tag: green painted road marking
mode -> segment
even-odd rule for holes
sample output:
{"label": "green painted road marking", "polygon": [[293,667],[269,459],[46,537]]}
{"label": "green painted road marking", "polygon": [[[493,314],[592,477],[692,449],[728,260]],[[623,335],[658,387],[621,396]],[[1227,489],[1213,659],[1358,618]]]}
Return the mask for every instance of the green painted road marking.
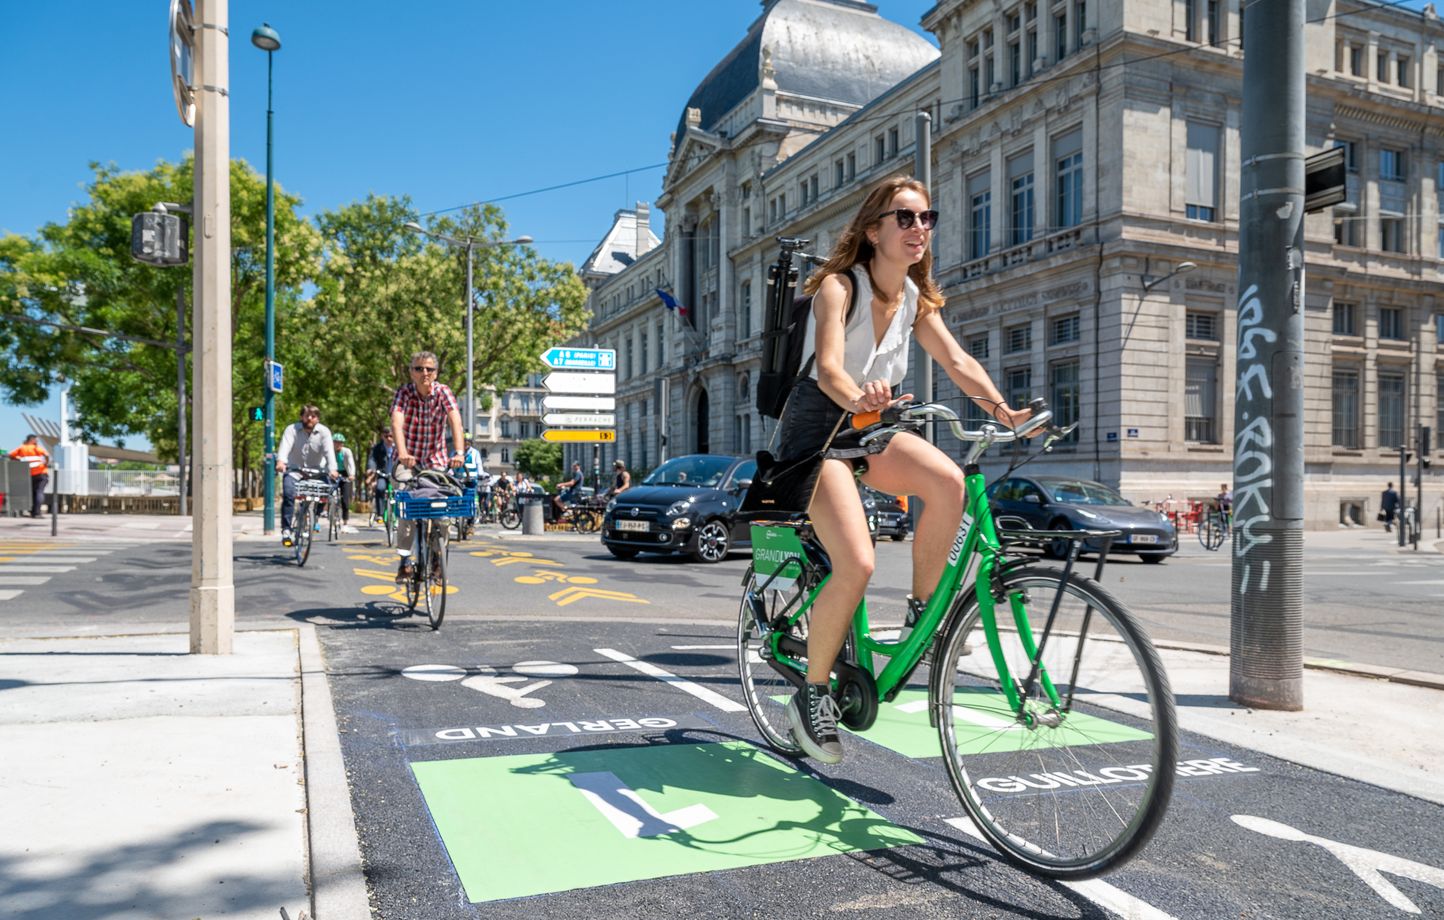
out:
{"label": "green painted road marking", "polygon": [[626,747],[411,763],[414,774],[469,899],[475,903],[683,874],[719,870],[920,843],[920,838],[743,741],[712,744]]}
{"label": "green painted road marking", "polygon": [[[1074,710],[1062,726],[1042,736],[1017,724],[1004,696],[995,692],[957,690],[955,694],[956,732],[962,754],[993,753],[1043,747],[1049,748],[1140,740],[1150,737],[1149,733]],[[881,703],[875,725],[859,735],[908,758],[941,757],[938,730],[929,724],[927,713],[927,692],[920,690],[905,690],[891,703]],[[784,703],[786,696],[775,698]]]}

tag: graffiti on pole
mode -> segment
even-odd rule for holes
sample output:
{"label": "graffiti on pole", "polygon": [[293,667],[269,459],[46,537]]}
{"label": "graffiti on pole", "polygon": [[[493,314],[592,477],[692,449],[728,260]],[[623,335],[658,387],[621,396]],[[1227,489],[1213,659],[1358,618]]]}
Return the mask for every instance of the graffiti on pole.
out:
{"label": "graffiti on pole", "polygon": [[[1244,411],[1242,415],[1243,424],[1235,435],[1234,520],[1235,536],[1234,553],[1243,566],[1237,589],[1245,595],[1252,589],[1267,590],[1272,562],[1266,559],[1261,562],[1257,580],[1253,581],[1253,566],[1247,557],[1255,547],[1273,542],[1273,535],[1254,531],[1272,517],[1269,499],[1273,486],[1273,468],[1272,451],[1274,435],[1269,413]],[[1239,335],[1237,398],[1244,404],[1265,405],[1274,397],[1268,367],[1261,358],[1255,341],[1274,343],[1278,333],[1261,325],[1264,313],[1256,285],[1251,285],[1241,295],[1238,311]]]}

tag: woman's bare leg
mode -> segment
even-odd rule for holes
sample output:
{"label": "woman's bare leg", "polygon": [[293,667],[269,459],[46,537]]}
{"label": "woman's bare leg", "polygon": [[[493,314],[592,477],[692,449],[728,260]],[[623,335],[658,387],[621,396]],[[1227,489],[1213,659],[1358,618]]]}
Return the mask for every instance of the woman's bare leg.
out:
{"label": "woman's bare leg", "polygon": [[853,615],[875,568],[875,554],[851,466],[841,460],[823,460],[809,512],[815,532],[832,562],[832,576],[813,604],[808,642],[808,683],[826,684],[835,659],[847,636]]}

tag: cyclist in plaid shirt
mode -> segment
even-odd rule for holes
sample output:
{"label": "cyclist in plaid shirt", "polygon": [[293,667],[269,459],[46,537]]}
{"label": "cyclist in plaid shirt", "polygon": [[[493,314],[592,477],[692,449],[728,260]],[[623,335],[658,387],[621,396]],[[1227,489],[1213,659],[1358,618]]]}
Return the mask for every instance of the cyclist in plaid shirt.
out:
{"label": "cyclist in plaid shirt", "polygon": [[[439,363],[436,356],[427,350],[414,354],[410,361],[411,381],[396,390],[390,412],[392,433],[397,449],[397,464],[412,467],[419,465],[433,469],[457,468],[463,464],[465,445],[458,403],[450,388],[438,382],[436,376]],[[399,585],[409,580],[415,529],[411,520],[398,521],[397,550],[400,560],[396,581]],[[452,448],[448,449],[446,436],[448,426],[451,431]]]}

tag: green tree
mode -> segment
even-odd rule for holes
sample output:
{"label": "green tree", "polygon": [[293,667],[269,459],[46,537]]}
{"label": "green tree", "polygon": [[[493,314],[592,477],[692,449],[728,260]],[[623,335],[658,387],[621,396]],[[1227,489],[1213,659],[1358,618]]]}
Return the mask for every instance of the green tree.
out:
{"label": "green tree", "polygon": [[[68,381],[82,436],[95,440],[143,433],[162,457],[176,458],[176,352],[167,348],[13,321],[15,315],[167,342],[176,341],[176,297],[179,289],[186,299],[184,340],[189,344],[193,300],[191,266],[159,268],[135,261],[130,254],[131,217],[161,201],[190,201],[193,193],[193,158],[177,163],[161,163],[147,172],[126,172],[96,163],[86,202],[71,209],[65,222],[44,225],[34,239],[11,235],[0,240],[0,392],[10,401],[26,405],[42,401],[52,386]],[[244,407],[260,402],[264,351],[264,180],[242,160],[231,162],[233,438],[236,464],[261,455],[262,426],[245,420]],[[295,214],[300,199],[276,190],[277,315],[284,315],[300,303],[302,286],[312,278],[318,265],[319,239],[313,227]]]}
{"label": "green tree", "polygon": [[532,439],[519,442],[514,454],[516,467],[537,481],[545,477],[549,482],[560,470],[562,462],[562,444],[537,439]]}
{"label": "green tree", "polygon": [[[465,379],[465,251],[406,230],[403,223],[416,218],[410,199],[372,196],[316,218],[326,248],[313,300],[302,305],[291,334],[304,336],[312,345],[311,360],[296,365],[302,390],[322,394],[323,419],[333,428],[368,433],[384,422],[395,388],[409,379],[406,369],[412,353],[426,349],[438,355],[441,380],[462,396]],[[542,260],[530,246],[479,246],[474,253],[474,381],[479,396],[488,384],[503,392],[542,367],[538,356],[549,346],[573,337],[586,326],[585,289],[571,265]],[[429,229],[451,237],[493,241],[507,237],[503,213],[493,206],[466,208],[455,217],[434,220]]]}

